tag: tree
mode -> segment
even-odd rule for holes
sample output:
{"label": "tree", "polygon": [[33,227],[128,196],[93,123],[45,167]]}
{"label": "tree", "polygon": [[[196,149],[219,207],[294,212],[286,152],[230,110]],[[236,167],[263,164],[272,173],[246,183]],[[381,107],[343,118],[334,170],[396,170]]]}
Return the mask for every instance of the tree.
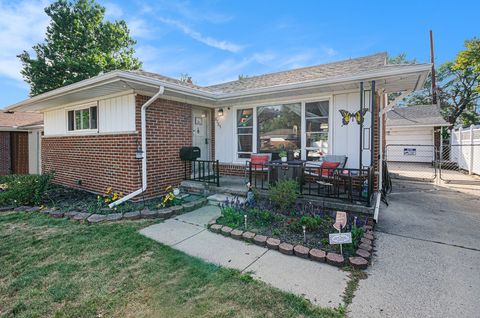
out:
{"label": "tree", "polygon": [[102,72],[106,72],[114,70],[135,70],[140,68],[142,64],[138,59],[134,57],[135,52],[133,46],[137,42],[130,37],[128,28],[124,20],[114,22],[104,21],[105,13],[105,8],[91,0],[75,0],[71,3],[64,0],[58,0],[44,9],[46,13],[52,20],[47,28],[45,42],[33,46],[36,57],[32,57],[26,50],[18,56],[23,65],[22,74],[26,82],[30,84],[30,95],[32,96],[95,76]]}
{"label": "tree", "polygon": [[[480,74],[480,39],[476,38],[472,38],[474,39],[465,41],[466,50],[462,51],[458,54],[453,68],[457,70],[467,71],[473,73]],[[480,92],[480,85],[477,81],[476,90]]]}

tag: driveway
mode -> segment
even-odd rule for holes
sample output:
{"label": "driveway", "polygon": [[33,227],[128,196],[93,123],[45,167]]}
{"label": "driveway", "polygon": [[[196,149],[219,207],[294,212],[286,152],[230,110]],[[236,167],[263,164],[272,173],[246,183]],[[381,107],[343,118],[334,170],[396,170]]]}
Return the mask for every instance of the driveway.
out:
{"label": "driveway", "polygon": [[480,310],[480,197],[462,192],[443,186],[439,187],[428,184],[403,181],[395,181],[393,185],[394,192],[389,196],[390,207],[383,206],[380,212],[377,229],[376,252],[372,265],[367,271],[369,277],[361,282],[349,310],[349,317],[478,317]]}

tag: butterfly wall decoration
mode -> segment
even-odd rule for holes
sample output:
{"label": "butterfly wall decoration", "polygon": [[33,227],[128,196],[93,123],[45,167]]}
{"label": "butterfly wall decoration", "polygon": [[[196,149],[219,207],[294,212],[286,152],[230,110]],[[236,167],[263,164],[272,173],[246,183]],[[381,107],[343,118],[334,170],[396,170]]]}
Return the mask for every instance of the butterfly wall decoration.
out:
{"label": "butterfly wall decoration", "polygon": [[359,109],[357,112],[353,113],[343,109],[338,110],[342,116],[342,126],[348,125],[351,121],[355,120],[359,125],[363,123],[366,114],[368,110],[366,108],[361,111]]}

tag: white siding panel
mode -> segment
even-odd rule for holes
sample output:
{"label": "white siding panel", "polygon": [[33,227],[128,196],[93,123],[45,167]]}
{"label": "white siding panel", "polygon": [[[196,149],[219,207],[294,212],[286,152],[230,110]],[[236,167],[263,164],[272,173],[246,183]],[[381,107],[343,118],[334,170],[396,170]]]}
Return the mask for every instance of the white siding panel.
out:
{"label": "white siding panel", "polygon": [[135,131],[135,102],[134,95],[131,94],[103,100],[99,100],[99,133],[115,132]]}
{"label": "white siding panel", "polygon": [[58,135],[66,133],[66,112],[63,108],[59,110],[50,111],[44,113],[44,132],[45,136],[52,135]]}
{"label": "white siding panel", "polygon": [[229,110],[224,107],[224,114],[222,118],[217,118],[219,124],[215,123],[215,158],[221,162],[226,163],[231,163],[237,161],[236,156],[236,151],[237,141],[235,140],[236,132],[235,133],[236,127],[235,121],[236,113],[236,108],[232,108]]}
{"label": "white siding panel", "polygon": [[29,174],[40,174],[41,172],[41,130],[34,130],[29,132],[28,139],[28,145],[29,167]]}

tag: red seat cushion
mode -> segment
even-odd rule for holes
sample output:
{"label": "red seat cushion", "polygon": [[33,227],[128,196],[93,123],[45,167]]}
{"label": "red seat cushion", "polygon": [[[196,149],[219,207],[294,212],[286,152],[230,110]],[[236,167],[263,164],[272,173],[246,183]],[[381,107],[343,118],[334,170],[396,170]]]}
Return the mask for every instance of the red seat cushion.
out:
{"label": "red seat cushion", "polygon": [[336,169],[340,164],[340,162],[331,162],[323,161],[319,169],[318,170],[318,174],[324,176],[329,176],[333,175],[334,169]]}
{"label": "red seat cushion", "polygon": [[269,155],[267,154],[252,154],[251,157],[252,168],[256,169],[260,169],[265,167],[262,165],[268,163],[269,159]]}

